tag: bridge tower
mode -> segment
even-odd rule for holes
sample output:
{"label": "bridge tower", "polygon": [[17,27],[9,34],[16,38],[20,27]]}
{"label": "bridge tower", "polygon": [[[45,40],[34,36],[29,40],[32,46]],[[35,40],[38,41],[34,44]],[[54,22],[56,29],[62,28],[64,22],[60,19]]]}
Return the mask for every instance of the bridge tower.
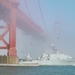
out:
{"label": "bridge tower", "polygon": [[[9,15],[9,20],[5,20],[6,17],[6,15],[4,19],[3,19],[4,16],[3,17],[4,14],[3,13],[1,14],[0,15],[2,15],[1,18],[2,19],[4,20],[5,23],[6,21],[6,26],[0,26],[0,29],[5,29],[4,33],[1,35],[0,36],[0,40],[2,40],[6,46],[0,46],[0,49],[7,49],[8,51],[6,59],[8,64],[14,64],[18,63],[18,60],[16,46],[16,16],[17,10],[16,10],[18,6],[17,0],[0,0],[0,5],[2,5],[2,10],[6,12],[6,10],[9,10],[10,14]],[[8,44],[4,38],[4,36],[9,32],[9,42]],[[3,60],[5,59],[4,57]]]}

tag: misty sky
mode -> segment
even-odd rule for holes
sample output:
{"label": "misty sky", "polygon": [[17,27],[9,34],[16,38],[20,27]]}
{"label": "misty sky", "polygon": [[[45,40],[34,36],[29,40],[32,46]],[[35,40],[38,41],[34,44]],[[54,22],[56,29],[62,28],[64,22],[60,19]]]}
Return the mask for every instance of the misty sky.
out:
{"label": "misty sky", "polygon": [[46,52],[46,48],[49,52],[51,50],[48,50],[50,47],[52,43],[56,46],[57,49],[65,53],[69,54],[74,57],[75,57],[75,0],[39,0],[40,2],[41,7],[43,14],[47,29],[47,32],[43,22],[39,7],[38,2],[38,0],[26,0],[30,13],[30,16],[29,14],[26,6],[24,2],[24,0],[18,0],[20,1],[20,5],[19,8],[25,13],[37,24],[41,27],[43,31],[47,33],[49,37],[48,38],[49,42],[48,40],[48,43],[41,42],[37,40],[35,40],[32,36],[28,35],[24,35],[22,30],[21,30],[17,28],[17,49],[18,55],[21,59],[21,57],[25,57],[29,52],[33,57],[37,57],[40,56],[45,50]]}

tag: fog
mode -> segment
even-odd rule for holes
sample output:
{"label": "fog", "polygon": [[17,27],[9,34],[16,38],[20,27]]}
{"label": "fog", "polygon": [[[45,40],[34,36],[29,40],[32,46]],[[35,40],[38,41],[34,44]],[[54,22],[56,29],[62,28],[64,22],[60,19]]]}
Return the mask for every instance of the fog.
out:
{"label": "fog", "polygon": [[[75,45],[74,47],[75,43],[75,7],[74,9],[75,5],[75,1],[73,0],[74,1],[68,0],[70,1],[66,0],[67,1],[63,0],[64,1],[56,0],[57,1],[53,0],[39,0],[40,2],[41,9],[42,11],[42,15],[38,4],[38,0],[26,0],[27,6],[24,2],[24,0],[20,0],[19,3],[20,1],[19,9],[25,14],[36,24],[40,27],[44,34],[46,38],[46,41],[40,40],[33,36],[34,35],[25,34],[24,35],[25,31],[19,28],[17,28],[16,41],[17,43],[16,44],[17,48],[16,46],[17,53],[19,58],[24,58],[28,53],[34,58],[36,58],[40,56],[46,51],[51,51],[51,44],[55,44],[54,45],[57,49],[57,50],[68,54],[72,56],[73,57],[75,57]],[[7,55],[7,51],[5,50],[1,50],[0,53],[2,55]],[[1,19],[0,21],[0,25],[5,25],[5,24]],[[8,41],[9,37],[8,39],[8,33],[6,37],[5,35],[5,39]],[[3,45],[4,45],[1,41],[0,45]],[[0,32],[1,33],[2,33],[2,29]],[[42,19],[44,18],[44,20]],[[44,23],[45,21],[45,25]],[[43,15],[43,18],[42,17]]]}

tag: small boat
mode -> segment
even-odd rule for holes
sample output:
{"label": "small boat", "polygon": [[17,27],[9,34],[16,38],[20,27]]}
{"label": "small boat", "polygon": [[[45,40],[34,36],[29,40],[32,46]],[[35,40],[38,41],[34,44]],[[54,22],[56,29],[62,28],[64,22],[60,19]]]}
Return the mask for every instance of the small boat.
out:
{"label": "small boat", "polygon": [[20,65],[29,66],[39,66],[38,62],[32,59],[32,58],[28,53],[27,57],[19,62]]}

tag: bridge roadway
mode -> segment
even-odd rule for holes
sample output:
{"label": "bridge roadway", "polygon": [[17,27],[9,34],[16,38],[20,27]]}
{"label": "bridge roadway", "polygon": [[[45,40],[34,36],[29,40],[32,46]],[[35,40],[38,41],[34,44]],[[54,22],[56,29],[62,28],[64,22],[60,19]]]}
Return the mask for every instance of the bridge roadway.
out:
{"label": "bridge roadway", "polygon": [[[17,27],[24,31],[27,35],[30,35],[35,37],[39,39],[42,38],[44,38],[43,34],[42,36],[43,32],[42,29],[35,23],[24,13],[18,8],[17,9]],[[9,22],[10,22],[10,16],[9,18],[10,12],[10,10],[6,7],[0,3],[0,19],[4,20],[6,23]]]}

